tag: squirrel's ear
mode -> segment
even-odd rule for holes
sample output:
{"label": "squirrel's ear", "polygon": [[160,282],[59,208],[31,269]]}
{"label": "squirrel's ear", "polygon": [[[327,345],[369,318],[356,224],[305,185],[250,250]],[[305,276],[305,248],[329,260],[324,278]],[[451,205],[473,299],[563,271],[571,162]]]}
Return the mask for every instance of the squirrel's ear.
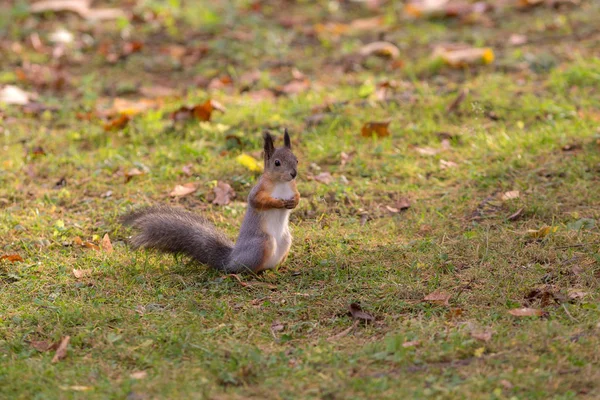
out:
{"label": "squirrel's ear", "polygon": [[275,150],[272,137],[268,131],[263,132],[264,144],[264,155],[265,167],[267,162],[270,159],[273,154]]}
{"label": "squirrel's ear", "polygon": [[291,149],[291,141],[287,128],[285,128],[284,133],[284,145],[289,149]]}

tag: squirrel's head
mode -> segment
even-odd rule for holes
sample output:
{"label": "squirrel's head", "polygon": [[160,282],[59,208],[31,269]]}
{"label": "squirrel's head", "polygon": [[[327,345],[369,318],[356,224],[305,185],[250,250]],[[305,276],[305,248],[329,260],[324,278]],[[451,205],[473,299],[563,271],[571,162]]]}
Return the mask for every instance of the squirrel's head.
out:
{"label": "squirrel's head", "polygon": [[297,174],[297,169],[298,161],[291,148],[291,140],[286,128],[285,130],[284,139],[284,147],[274,148],[273,139],[269,132],[265,130],[264,137],[264,166],[265,174],[269,176],[273,181],[281,181],[285,182],[294,180]]}

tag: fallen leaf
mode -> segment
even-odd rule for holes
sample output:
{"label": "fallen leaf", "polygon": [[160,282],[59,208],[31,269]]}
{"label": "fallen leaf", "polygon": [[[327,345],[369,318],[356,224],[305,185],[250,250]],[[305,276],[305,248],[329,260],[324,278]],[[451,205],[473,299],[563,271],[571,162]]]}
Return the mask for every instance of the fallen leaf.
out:
{"label": "fallen leaf", "polygon": [[108,233],[106,233],[103,237],[101,243],[101,245],[102,249],[108,253],[112,253],[113,251],[113,247],[110,239]]}
{"label": "fallen leaf", "polygon": [[122,10],[115,8],[94,9],[90,8],[90,0],[47,0],[33,3],[28,10],[33,13],[42,13],[50,11],[57,12],[72,12],[77,14],[81,17],[88,20],[114,20],[125,16],[125,14]]}
{"label": "fallen leaf", "polygon": [[445,306],[449,306],[449,299],[451,298],[451,294],[441,291],[435,291],[425,296],[423,300],[426,301]]}
{"label": "fallen leaf", "polygon": [[439,153],[441,151],[430,147],[414,147],[414,148],[419,154],[429,156],[433,156]]}
{"label": "fallen leaf", "polygon": [[271,326],[271,331],[275,332],[279,332],[284,330],[285,329],[285,325],[281,323],[277,322],[273,322]]}
{"label": "fallen leaf", "polygon": [[249,170],[253,172],[261,172],[263,169],[263,164],[251,156],[246,154],[241,154],[236,157],[236,161],[243,166]]}
{"label": "fallen leaf", "polygon": [[92,270],[90,269],[73,269],[72,272],[75,277],[79,279],[86,277],[88,277],[92,275]]}
{"label": "fallen leaf", "polygon": [[255,101],[272,100],[275,98],[275,94],[271,90],[267,89],[258,89],[256,90],[249,91],[244,93]]}
{"label": "fallen leaf", "polygon": [[310,82],[306,79],[301,80],[294,80],[277,89],[277,91],[288,95],[293,94],[297,94],[305,91],[310,88]]}
{"label": "fallen leaf", "polygon": [[362,310],[361,306],[357,303],[351,303],[349,307],[350,313],[353,319],[367,323],[374,321],[375,318],[370,314]]}
{"label": "fallen leaf", "polygon": [[175,89],[165,86],[156,85],[154,86],[143,86],[138,90],[143,96],[153,98],[158,98],[175,96],[177,93]]}
{"label": "fallen leaf", "polygon": [[171,114],[171,118],[175,121],[184,121],[193,118],[203,122],[210,121],[213,111],[216,110],[223,111],[224,107],[219,103],[213,100],[209,99],[203,103],[191,107],[183,106],[178,109]]}
{"label": "fallen leaf", "polygon": [[519,209],[509,216],[508,215],[507,220],[512,221],[517,220],[521,215],[524,209],[525,208],[521,208]]}
{"label": "fallen leaf", "polygon": [[314,178],[316,181],[327,185],[333,182],[333,176],[328,172],[322,172],[314,177]]}
{"label": "fallen leaf", "polygon": [[359,53],[362,56],[366,57],[374,55],[396,59],[400,56],[400,52],[397,46],[391,43],[383,41],[377,41],[368,44],[360,48]]}
{"label": "fallen leaf", "polygon": [[140,170],[139,169],[134,167],[125,173],[125,183],[129,182],[134,176],[137,176],[145,174]]}
{"label": "fallen leaf", "polygon": [[345,329],[339,333],[328,338],[327,340],[331,342],[331,341],[335,341],[339,339],[348,335],[351,331],[357,327],[360,322],[360,320],[355,320],[351,326]]}
{"label": "fallen leaf", "polygon": [[361,130],[361,135],[364,137],[371,137],[374,135],[378,137],[386,137],[390,135],[389,126],[390,122],[369,122],[364,124]]}
{"label": "fallen leaf", "polygon": [[349,28],[353,30],[370,30],[377,29],[382,27],[384,23],[384,18],[381,16],[377,16],[375,17],[355,19],[349,24]]}
{"label": "fallen leaf", "polygon": [[477,340],[484,341],[482,342],[487,342],[491,340],[493,333],[491,330],[485,330],[483,331],[472,331],[471,333],[471,337]]}
{"label": "fallen leaf", "polygon": [[504,379],[499,382],[505,389],[509,390],[513,388],[515,386],[509,381]]}
{"label": "fallen leaf", "polygon": [[146,378],[148,374],[147,373],[146,371],[135,371],[130,374],[130,376],[132,379],[141,380]]}
{"label": "fallen leaf", "polygon": [[568,296],[570,300],[580,299],[586,297],[588,294],[588,292],[583,291],[576,289],[569,289],[568,292]]}
{"label": "fallen leaf", "polygon": [[539,309],[529,308],[516,308],[518,309],[513,309],[508,311],[508,313],[514,316],[521,317],[537,316],[541,317],[543,316],[547,316],[548,314],[547,312]]}
{"label": "fallen leaf", "polygon": [[543,238],[547,236],[551,233],[555,233],[558,229],[558,227],[556,226],[545,226],[537,230],[528,230],[527,232],[528,236],[532,237],[533,238]]}
{"label": "fallen leaf", "polygon": [[456,98],[449,104],[446,110],[447,114],[451,114],[457,111],[460,106],[466,97],[468,93],[468,89],[461,89],[458,94]]}
{"label": "fallen leaf", "polygon": [[504,201],[506,201],[519,198],[520,196],[520,192],[517,190],[513,191],[509,191],[502,194],[501,199]]}
{"label": "fallen leaf", "polygon": [[481,358],[485,352],[485,347],[479,347],[481,348],[477,348],[474,352],[474,356],[477,358]]}
{"label": "fallen leaf", "polygon": [[211,202],[216,205],[226,205],[230,203],[231,199],[235,198],[236,194],[232,187],[228,184],[224,182],[218,182],[214,189],[215,199]]}
{"label": "fallen leaf", "polygon": [[45,352],[51,350],[56,349],[56,344],[48,341],[30,341],[29,344],[36,350],[40,352]]}
{"label": "fallen leaf", "polygon": [[29,152],[33,155],[36,156],[41,156],[46,155],[46,153],[44,149],[40,146],[35,146],[31,148]]}
{"label": "fallen leaf", "polygon": [[528,39],[525,35],[517,34],[511,34],[509,38],[509,43],[514,46],[519,46],[527,43]]}
{"label": "fallen leaf", "polygon": [[111,113],[124,115],[129,116],[134,116],[142,113],[149,110],[157,108],[161,105],[160,101],[156,99],[146,99],[144,98],[135,100],[131,100],[120,98],[114,98],[112,107],[110,110]]}
{"label": "fallen leaf", "polygon": [[67,350],[68,344],[70,340],[70,336],[66,336],[61,339],[61,340],[60,344],[59,344],[55,354],[51,361],[53,363],[55,363],[65,358],[67,354]]}
{"label": "fallen leaf", "polygon": [[59,388],[64,391],[73,391],[82,392],[89,391],[93,389],[94,388],[90,386],[76,385],[69,386],[59,385]]}
{"label": "fallen leaf", "polygon": [[461,47],[455,48],[451,46],[449,47],[439,47],[435,49],[433,54],[434,58],[440,58],[448,65],[454,68],[462,68],[470,65],[483,64],[491,64],[494,60],[494,51],[490,48],[463,48]]}
{"label": "fallen leaf", "polygon": [[176,185],[174,189],[168,194],[172,197],[182,197],[190,194],[196,191],[197,190],[197,186],[193,183],[186,183],[188,184],[180,185]]}
{"label": "fallen leaf", "polygon": [[458,164],[452,161],[445,161],[447,160],[440,159],[440,168],[443,169],[447,169],[454,168],[458,166]]}
{"label": "fallen leaf", "polygon": [[22,257],[20,255],[16,254],[6,254],[8,255],[4,255],[0,256],[0,260],[5,260],[11,262],[20,262],[24,261]]}
{"label": "fallen leaf", "polygon": [[194,165],[190,163],[182,167],[182,172],[188,177],[193,175],[193,173]]}
{"label": "fallen leaf", "polygon": [[130,117],[124,114],[122,114],[110,120],[103,125],[104,130],[107,131],[111,131],[120,130],[124,128],[129,123],[130,119]]}
{"label": "fallen leaf", "polygon": [[408,341],[403,343],[402,346],[404,348],[415,347],[420,345],[420,341],[414,340],[416,341]]}
{"label": "fallen leaf", "polygon": [[13,105],[25,105],[29,103],[31,98],[31,94],[23,90],[16,86],[10,85],[5,85],[0,91],[0,103],[8,104]]}
{"label": "fallen leaf", "polygon": [[446,317],[448,320],[453,320],[457,319],[463,315],[464,311],[462,308],[456,307],[454,307],[450,309],[447,314]]}

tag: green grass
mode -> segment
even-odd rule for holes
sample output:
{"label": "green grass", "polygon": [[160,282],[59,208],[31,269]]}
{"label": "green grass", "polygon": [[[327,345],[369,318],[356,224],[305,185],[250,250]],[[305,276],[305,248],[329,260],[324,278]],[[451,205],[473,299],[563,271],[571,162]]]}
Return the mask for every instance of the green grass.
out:
{"label": "green grass", "polygon": [[[390,2],[374,13],[353,2],[336,11],[329,2],[290,5],[292,12],[266,1],[261,14],[249,11],[249,2],[212,2],[209,7],[153,1],[138,3],[137,12],[153,10],[158,20],[95,26],[69,15],[30,16],[19,1],[3,8],[13,19],[0,19],[0,40],[3,50],[20,43],[21,51],[4,52],[1,81],[40,93],[39,101],[56,109],[33,115],[16,106],[2,106],[0,178],[0,254],[20,254],[22,262],[0,262],[0,398],[46,399],[63,398],[312,398],[335,399],[390,398],[572,399],[600,397],[600,161],[599,34],[594,29],[600,9],[592,0],[559,12],[545,6],[522,13],[506,8],[492,15],[494,24],[465,25],[453,20],[404,20],[399,6]],[[241,279],[250,286],[182,258],[130,249],[118,217],[133,207],[169,203],[203,214],[233,238],[241,224],[245,198],[258,176],[234,161],[241,151],[260,159],[261,130],[268,127],[279,134],[288,126],[300,162],[299,189],[303,198],[291,218],[294,240],[288,261],[278,271]],[[26,61],[52,67],[51,47],[36,51],[27,40],[34,30],[44,39],[59,26],[93,35],[94,46],[68,50],[64,58],[69,86],[58,91],[12,73]],[[346,71],[348,56],[378,37],[377,32],[361,31],[339,36],[301,30],[333,20],[344,22],[384,14],[386,39],[398,45],[404,66],[393,70],[387,60],[369,60]],[[123,130],[105,131],[101,120],[77,117],[114,97],[140,98],[139,86],[172,87],[178,95],[164,99],[159,108],[137,114]],[[493,47],[497,62],[487,66],[454,71],[428,58],[433,46],[447,40]],[[260,78],[249,91],[282,86],[292,79],[292,66],[297,67],[311,81],[309,91],[256,101],[242,90],[242,74],[260,68]],[[210,97],[227,107],[206,123],[173,124],[168,115],[182,105],[203,102]],[[117,63],[106,62],[97,47],[102,40],[121,48],[119,25],[145,46]],[[216,180],[229,182],[239,196],[229,206],[214,206],[208,201]],[[71,337],[66,359],[52,364],[53,351],[38,352],[30,341],[57,342],[66,335]],[[359,131],[365,122],[391,120],[389,138],[362,138]],[[178,43],[191,50],[206,46],[206,54],[192,61],[170,59],[164,50]],[[376,318],[373,324],[353,326],[347,307],[355,301]],[[379,102],[369,86],[395,80],[395,101]],[[115,249],[112,253],[80,247],[75,237],[97,244],[108,233]],[[168,195],[175,184],[197,183],[198,192],[175,201]],[[234,79],[231,87],[212,89],[192,83],[227,75]],[[507,311],[519,307],[543,308],[548,317],[513,317]],[[425,302],[422,298],[437,290],[451,294],[448,307]],[[456,114],[445,111],[463,87],[470,90]],[[525,34],[531,42],[517,48],[506,44],[511,33]],[[323,104],[332,104],[316,126],[305,121]],[[557,231],[537,240],[527,231],[553,225]],[[284,28],[278,21],[291,14],[304,20],[294,28]],[[331,172],[334,181],[326,186],[311,178],[321,172]],[[392,213],[400,198],[411,200],[410,209]],[[146,172],[125,183],[125,173],[135,167]],[[472,332],[493,331],[488,342],[475,339]],[[518,190],[521,197],[502,202],[501,193]],[[92,275],[76,279],[72,269],[90,270]],[[432,156],[419,153],[422,148],[440,150]],[[148,375],[137,380],[130,374],[142,371]],[[574,291],[585,292],[582,298],[569,298]],[[192,177],[181,171],[191,163]],[[342,151],[351,157],[342,166]],[[44,156],[31,151],[40,145]],[[63,176],[67,185],[55,187]]]}

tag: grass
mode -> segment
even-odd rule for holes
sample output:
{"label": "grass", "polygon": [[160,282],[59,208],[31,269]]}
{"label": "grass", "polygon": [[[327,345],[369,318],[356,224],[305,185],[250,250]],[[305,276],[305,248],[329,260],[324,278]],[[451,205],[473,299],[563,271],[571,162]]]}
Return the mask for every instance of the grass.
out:
{"label": "grass", "polygon": [[[353,3],[335,10],[334,2],[289,5],[295,12],[281,9],[276,2],[263,2],[260,14],[249,10],[248,2],[201,4],[186,2],[182,9],[157,1],[137,3],[135,13],[154,12],[155,20],[95,26],[67,14],[30,15],[20,2],[7,5],[0,23],[1,48],[11,49],[2,60],[2,82],[40,93],[39,101],[54,109],[33,114],[17,106],[2,107],[0,210],[1,254],[20,254],[22,262],[0,261],[0,398],[326,398],[436,398],[543,399],[597,398],[600,394],[600,229],[600,176],[598,47],[600,36],[594,28],[600,9],[592,0],[560,12],[545,6],[523,12],[502,8],[492,15],[493,24],[466,25],[454,20],[404,20],[399,6],[391,2],[375,12]],[[288,126],[300,164],[301,205],[292,213],[293,246],[288,261],[278,271],[241,279],[250,286],[182,258],[130,249],[118,217],[134,206],[169,203],[202,213],[233,238],[245,209],[244,199],[258,176],[234,161],[241,152],[260,158],[260,133],[266,126],[279,133]],[[95,39],[93,46],[69,49],[62,61],[68,84],[62,89],[13,73],[28,62],[54,68],[51,47],[32,49],[30,35],[36,31],[46,44],[47,35],[60,26]],[[392,69],[388,60],[372,59],[357,64],[350,58],[362,45],[379,38],[374,30],[341,34],[307,29],[333,20],[342,23],[374,15],[385,16],[385,38],[399,46],[404,66]],[[114,97],[140,99],[140,87],[168,86],[178,94],[162,100],[160,107],[137,114],[122,130],[106,131],[100,119],[80,117]],[[432,47],[447,40],[493,47],[496,63],[455,71],[429,59]],[[227,111],[214,113],[210,122],[173,124],[168,115],[182,105],[204,102],[208,97],[223,103]],[[292,79],[294,65],[311,81],[309,91],[254,100],[256,90],[283,86]],[[142,50],[112,64],[99,49],[104,41],[120,52],[122,28],[144,43]],[[237,191],[238,199],[225,207],[209,203],[214,181],[226,181]],[[71,336],[66,358],[53,364],[54,351],[38,351],[31,341],[54,343]],[[390,120],[390,137],[361,138],[364,122]],[[375,323],[354,325],[347,308],[354,301],[375,317]],[[173,200],[168,194],[176,184],[195,182],[200,189],[190,196]],[[115,249],[112,253],[81,247],[75,237],[97,244],[108,233]],[[394,80],[393,99],[381,102],[374,91],[378,83]],[[507,312],[520,306],[545,310],[547,317],[514,317]],[[192,52],[206,46],[205,54],[193,60],[170,56],[178,45]],[[435,290],[451,294],[448,307],[422,300]],[[204,81],[227,75],[234,83],[221,88],[206,88]],[[456,113],[445,109],[465,87],[470,91]],[[244,73],[260,68],[260,78],[245,92]],[[530,42],[518,47],[506,44],[511,33],[525,34]],[[556,226],[556,231],[537,239],[527,231]],[[327,185],[310,178],[329,171],[334,181]],[[410,209],[396,213],[401,198],[410,198]],[[125,174],[134,167],[144,172],[125,183]],[[519,198],[503,201],[500,194],[517,190]],[[289,14],[298,19],[293,28],[282,27]],[[473,337],[486,330],[494,333],[487,342]],[[89,271],[90,276],[75,278],[73,269]],[[323,113],[316,125],[305,118]],[[181,170],[191,164],[191,177]]]}

